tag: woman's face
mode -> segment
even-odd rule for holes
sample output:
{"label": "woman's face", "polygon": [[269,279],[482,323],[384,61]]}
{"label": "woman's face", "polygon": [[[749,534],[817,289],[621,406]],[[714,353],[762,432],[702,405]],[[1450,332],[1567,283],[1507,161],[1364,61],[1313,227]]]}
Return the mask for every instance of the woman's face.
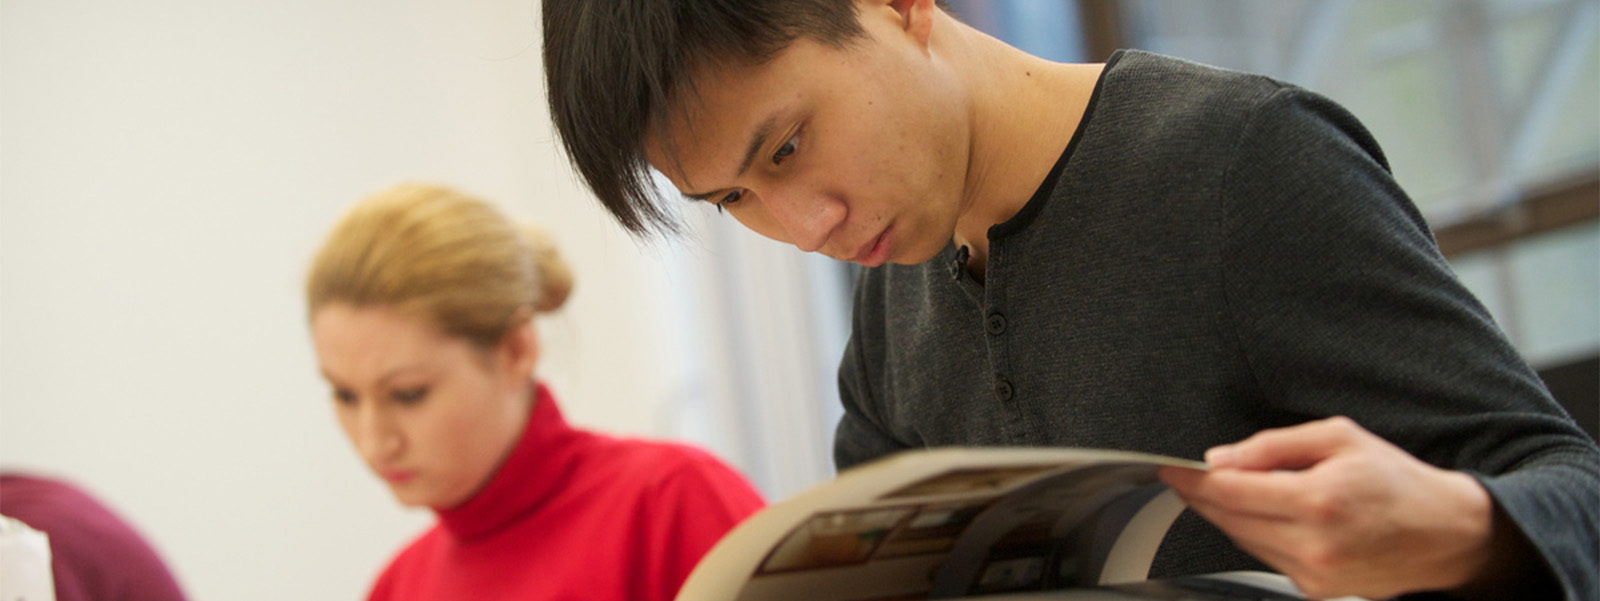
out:
{"label": "woman's face", "polygon": [[531,403],[530,381],[535,350],[531,328],[525,327],[506,337],[495,349],[484,350],[439,330],[428,319],[387,306],[357,306],[332,302],[316,310],[311,319],[311,331],[323,375],[332,387],[334,407],[343,429],[369,468],[383,479],[403,505],[448,509],[466,501],[487,482],[522,433]]}

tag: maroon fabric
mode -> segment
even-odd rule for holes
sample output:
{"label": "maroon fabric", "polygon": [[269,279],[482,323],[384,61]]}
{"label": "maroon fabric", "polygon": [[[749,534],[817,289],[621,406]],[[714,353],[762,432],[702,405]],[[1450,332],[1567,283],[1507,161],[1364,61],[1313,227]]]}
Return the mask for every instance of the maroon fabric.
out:
{"label": "maroon fabric", "polygon": [[133,527],[84,491],[66,482],[39,476],[7,473],[0,475],[0,514],[16,519],[49,536],[56,601],[182,601],[186,597],[158,554]]}
{"label": "maroon fabric", "polygon": [[762,499],[742,476],[704,451],[678,444],[616,438],[568,427],[547,389],[540,385],[530,420],[519,442],[484,489],[458,507],[439,512],[440,523],[402,550],[378,579],[369,597],[374,601],[416,601],[440,599],[578,601],[670,601],[700,558],[731,528],[763,505]]}

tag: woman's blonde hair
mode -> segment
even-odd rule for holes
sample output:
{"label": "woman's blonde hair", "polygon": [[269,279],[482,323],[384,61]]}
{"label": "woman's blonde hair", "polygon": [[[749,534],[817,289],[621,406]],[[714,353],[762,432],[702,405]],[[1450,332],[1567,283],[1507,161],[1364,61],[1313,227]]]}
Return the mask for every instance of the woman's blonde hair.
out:
{"label": "woman's blonde hair", "polygon": [[418,313],[451,335],[462,337],[484,348],[491,347],[537,312],[553,311],[562,305],[573,287],[571,271],[546,233],[534,225],[516,226],[491,204],[446,187],[424,183],[406,183],[378,193],[358,202],[333,229],[312,263],[306,286],[308,315],[335,301],[359,307],[391,306]]}

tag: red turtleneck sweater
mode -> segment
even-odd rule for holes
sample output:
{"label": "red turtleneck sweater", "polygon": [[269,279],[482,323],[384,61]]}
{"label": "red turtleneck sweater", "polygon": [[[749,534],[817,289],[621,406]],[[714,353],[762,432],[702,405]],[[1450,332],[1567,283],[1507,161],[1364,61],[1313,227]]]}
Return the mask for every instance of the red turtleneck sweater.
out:
{"label": "red turtleneck sweater", "polygon": [[671,601],[695,564],[722,535],[764,503],[744,477],[704,451],[678,444],[616,438],[572,428],[564,421],[549,390],[539,384],[529,422],[521,438],[486,486],[461,506],[438,512],[439,522],[404,549],[379,576],[369,598],[374,601],[446,600],[635,601]]}

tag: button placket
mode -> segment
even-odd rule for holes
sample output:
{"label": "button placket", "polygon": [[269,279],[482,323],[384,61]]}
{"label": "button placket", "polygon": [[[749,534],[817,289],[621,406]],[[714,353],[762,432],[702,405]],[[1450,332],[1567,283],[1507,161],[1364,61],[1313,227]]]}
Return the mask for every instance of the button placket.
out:
{"label": "button placket", "polygon": [[972,283],[982,299],[975,314],[977,331],[973,333],[980,337],[987,351],[990,392],[995,411],[1002,432],[1001,439],[1005,444],[1015,445],[1028,444],[1030,440],[1029,425],[1024,409],[1027,402],[1018,386],[1027,386],[1031,381],[1024,375],[1017,381],[1020,373],[1012,363],[1010,347],[1021,333],[1013,327],[1007,291],[1010,287],[1010,275],[1006,259],[1013,251],[1008,241],[991,239],[985,270],[985,281],[981,286],[972,278],[962,278],[962,284]]}

